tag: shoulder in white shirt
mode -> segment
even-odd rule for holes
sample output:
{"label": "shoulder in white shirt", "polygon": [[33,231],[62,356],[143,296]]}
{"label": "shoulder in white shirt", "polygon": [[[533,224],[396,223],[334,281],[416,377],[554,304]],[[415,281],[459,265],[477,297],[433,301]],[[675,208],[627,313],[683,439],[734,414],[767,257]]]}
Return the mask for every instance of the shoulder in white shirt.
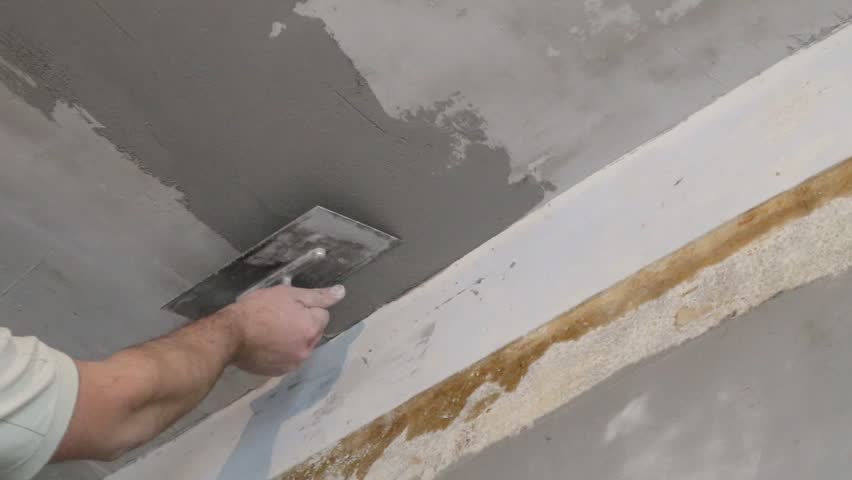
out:
{"label": "shoulder in white shirt", "polygon": [[0,327],[0,478],[4,480],[29,480],[48,463],[59,445],[69,425],[77,398],[79,379],[75,364],[68,356],[47,346],[34,337],[14,337],[8,329]]}

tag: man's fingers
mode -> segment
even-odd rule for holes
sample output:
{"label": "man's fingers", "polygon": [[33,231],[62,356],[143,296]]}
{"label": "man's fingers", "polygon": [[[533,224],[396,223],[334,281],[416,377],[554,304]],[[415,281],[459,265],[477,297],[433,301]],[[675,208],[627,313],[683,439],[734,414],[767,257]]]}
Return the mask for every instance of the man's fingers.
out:
{"label": "man's fingers", "polygon": [[344,298],[345,294],[345,288],[341,285],[337,285],[333,287],[320,289],[293,289],[295,298],[304,305],[309,308],[329,308]]}
{"label": "man's fingers", "polygon": [[310,349],[314,349],[321,339],[329,322],[330,318],[329,312],[327,310],[320,308],[311,308],[307,311],[315,323],[317,328],[317,333],[309,339],[308,344]]}
{"label": "man's fingers", "polygon": [[310,308],[308,311],[312,319],[315,323],[317,327],[318,331],[323,332],[328,324],[330,319],[329,311],[321,308]]}
{"label": "man's fingers", "polygon": [[316,348],[321,341],[324,336],[324,332],[321,332],[316,335],[310,340],[308,345],[309,347],[312,351]]}

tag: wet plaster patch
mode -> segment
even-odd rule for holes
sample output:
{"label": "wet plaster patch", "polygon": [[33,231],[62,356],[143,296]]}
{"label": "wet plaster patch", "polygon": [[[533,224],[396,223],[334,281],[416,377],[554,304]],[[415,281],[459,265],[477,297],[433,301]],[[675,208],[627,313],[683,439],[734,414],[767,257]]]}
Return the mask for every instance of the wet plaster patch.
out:
{"label": "wet plaster patch", "polygon": [[[852,161],[848,161],[774,198],[592,298],[524,338],[518,340],[428,390],[279,477],[283,480],[310,478],[431,478],[462,456],[473,453],[520,430],[622,368],[702,334],[725,319],[746,312],[778,294],[824,277],[839,274],[852,266]],[[684,308],[695,312],[689,322],[682,321]]]}
{"label": "wet plaster patch", "polygon": [[[72,0],[57,7],[15,0],[0,7],[0,47],[13,51],[7,59],[34,78],[51,99],[82,105],[104,126],[97,130],[150,174],[182,192],[189,210],[239,250],[244,250],[317,204],[325,206],[399,236],[404,244],[349,279],[347,300],[335,309],[331,332],[337,333],[417,285],[513,223],[542,201],[545,188],[532,179],[509,185],[510,161],[506,150],[483,142],[484,124],[474,109],[448,95],[444,107],[409,112],[403,119],[386,114],[366,81],[319,20],[294,14],[295,1],[256,3],[233,16],[233,4],[224,1],[134,5],[124,2],[103,5],[110,17],[84,0]],[[37,104],[49,114],[52,103]],[[285,25],[279,33],[272,21]]]}

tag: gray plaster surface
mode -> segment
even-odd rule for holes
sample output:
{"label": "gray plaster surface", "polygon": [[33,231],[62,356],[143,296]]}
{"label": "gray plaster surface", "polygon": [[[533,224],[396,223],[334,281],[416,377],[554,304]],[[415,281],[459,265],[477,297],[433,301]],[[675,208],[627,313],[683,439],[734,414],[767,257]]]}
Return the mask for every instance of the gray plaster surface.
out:
{"label": "gray plaster surface", "polygon": [[[403,245],[347,283],[350,294],[335,316],[347,326],[416,285],[515,221],[542,199],[543,189],[533,181],[509,185],[509,159],[504,151],[479,145],[471,149],[468,162],[448,170],[450,135],[424,119],[397,120],[386,115],[356,69],[318,21],[293,14],[293,1],[258,1],[237,5],[229,1],[152,2],[118,1],[101,6],[90,0],[76,0],[55,4],[13,0],[0,5],[0,54],[39,80],[49,94],[84,106],[105,128],[101,132],[149,172],[184,193],[191,212],[242,251],[315,205],[322,205],[392,233],[403,240]],[[286,41],[269,41],[270,24],[279,19],[287,23]],[[40,106],[43,94],[30,94]]]}
{"label": "gray plaster surface", "polygon": [[[349,281],[350,297],[337,310],[333,330],[339,331],[419,283],[521,217],[544,198],[545,192],[565,189],[796,50],[821,38],[849,19],[850,7],[847,0],[721,2],[670,2],[662,0],[558,2],[539,0],[520,8],[458,1],[460,19],[500,16],[506,34],[490,44],[525,45],[540,37],[552,41],[540,49],[547,62],[530,69],[523,55],[487,51],[452,68],[441,62],[471,48],[464,40],[491,32],[474,21],[458,35],[441,21],[422,31],[405,22],[423,16],[420,8],[450,8],[446,3],[368,1],[369,10],[348,13],[342,21],[325,24],[322,12],[353,8],[353,3],[309,2],[295,13],[296,1],[256,0],[238,5],[223,0],[171,2],[72,0],[58,4],[18,0],[0,3],[0,56],[38,82],[38,88],[17,81],[0,65],[0,73],[17,92],[48,115],[57,99],[83,106],[104,126],[100,132],[148,172],[184,193],[189,210],[241,251],[318,203],[401,236],[405,244]],[[384,99],[388,90],[409,88],[459,92],[481,103],[456,104],[453,95],[410,99],[416,106],[401,113]],[[399,51],[396,45],[427,45],[431,36],[443,49]],[[402,69],[406,63],[435,65],[434,73]],[[380,61],[368,63],[359,52],[367,48]],[[365,32],[387,31],[379,41]],[[480,102],[474,90],[488,93]],[[405,32],[428,35],[411,39]]]}
{"label": "gray plaster surface", "polygon": [[852,466],[852,385],[849,380],[852,334],[852,272],[784,293],[747,314],[727,321],[707,334],[668,353],[621,372],[555,412],[540,419],[527,430],[457,464],[439,477],[443,480],[502,479],[718,479],[782,480],[846,478]]}

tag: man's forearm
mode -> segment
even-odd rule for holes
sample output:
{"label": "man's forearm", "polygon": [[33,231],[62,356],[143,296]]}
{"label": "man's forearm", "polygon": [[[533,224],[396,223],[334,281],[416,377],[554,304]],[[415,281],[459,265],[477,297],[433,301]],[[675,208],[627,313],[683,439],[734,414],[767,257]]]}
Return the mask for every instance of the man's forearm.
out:
{"label": "man's forearm", "polygon": [[73,434],[66,436],[55,457],[58,461],[77,458],[112,458],[153,438],[198,404],[208,393],[224,369],[234,358],[240,346],[241,332],[226,310],[212,316],[202,319],[159,339],[121,351],[101,362],[78,362],[80,377],[80,389],[77,408],[69,430]]}
{"label": "man's forearm", "polygon": [[329,321],[329,308],[344,298],[345,288],[339,285],[323,289],[303,289],[281,286],[251,292],[218,313],[193,323],[165,337],[120,352],[101,362],[77,362],[80,379],[78,397],[70,424],[54,457],[54,461],[77,459],[110,459],[153,438],[194,407],[205,397],[228,364],[258,375],[279,376],[293,370],[311,355]]}
{"label": "man's forearm", "polygon": [[138,398],[129,404],[132,414],[125,422],[134,443],[138,445],[152,438],[200,403],[209,392],[224,369],[233,359],[239,346],[239,333],[229,319],[225,311],[193,323],[167,336],[119,353],[106,362],[116,362],[115,371],[121,372],[138,365],[149,370],[147,385],[139,390]]}

